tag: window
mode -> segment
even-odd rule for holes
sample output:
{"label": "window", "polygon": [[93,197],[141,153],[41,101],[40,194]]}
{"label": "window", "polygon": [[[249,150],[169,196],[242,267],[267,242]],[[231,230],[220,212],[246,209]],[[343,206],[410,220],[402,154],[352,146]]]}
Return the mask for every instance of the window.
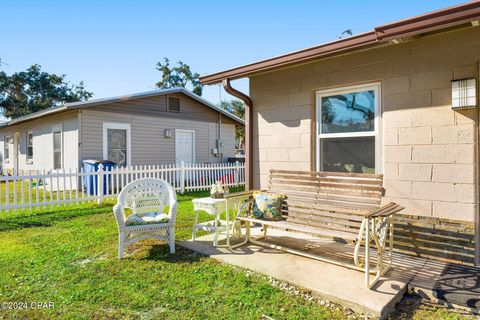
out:
{"label": "window", "polygon": [[317,167],[323,171],[369,173],[374,173],[379,170],[379,151],[377,135],[379,131],[379,100],[380,84],[370,84],[317,92]]}
{"label": "window", "polygon": [[113,161],[119,166],[126,166],[130,165],[130,156],[131,152],[130,141],[130,124],[112,123],[104,123],[103,128],[103,156],[105,160]]}
{"label": "window", "polygon": [[5,136],[4,139],[4,162],[9,162],[10,156],[11,156],[10,147],[13,143],[13,138],[8,136]]}
{"label": "window", "polygon": [[27,163],[33,163],[33,133],[31,132],[27,132],[26,137],[26,159]]}
{"label": "window", "polygon": [[61,169],[63,160],[62,157],[62,127],[60,126],[56,126],[52,128],[53,142],[53,169]]}
{"label": "window", "polygon": [[168,111],[173,112],[180,112],[180,99],[178,98],[168,97]]}

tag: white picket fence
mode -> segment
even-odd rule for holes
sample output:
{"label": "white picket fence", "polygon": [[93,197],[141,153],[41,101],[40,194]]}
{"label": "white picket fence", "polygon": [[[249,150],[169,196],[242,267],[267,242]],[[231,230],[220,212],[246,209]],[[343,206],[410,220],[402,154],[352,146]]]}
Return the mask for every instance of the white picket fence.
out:
{"label": "white picket fence", "polygon": [[72,170],[64,170],[48,173],[44,171],[38,174],[0,176],[0,210],[5,210],[25,208],[34,208],[52,205],[63,205],[96,201],[101,204],[105,198],[117,196],[124,186],[131,181],[142,178],[151,177],[163,179],[169,182],[177,192],[183,193],[187,191],[208,190],[217,180],[227,187],[241,186],[245,184],[245,169],[244,164],[237,163],[233,164],[228,163],[190,164],[172,164],[120,167],[109,170],[100,165],[97,171],[91,171],[87,172],[82,169],[78,172],[72,172]]}

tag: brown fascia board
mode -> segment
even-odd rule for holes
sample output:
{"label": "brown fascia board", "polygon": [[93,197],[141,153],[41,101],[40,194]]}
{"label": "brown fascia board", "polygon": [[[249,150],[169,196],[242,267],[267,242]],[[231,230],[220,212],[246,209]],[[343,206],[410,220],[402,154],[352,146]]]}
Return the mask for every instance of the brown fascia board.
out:
{"label": "brown fascia board", "polygon": [[450,7],[425,14],[402,20],[381,26],[375,27],[375,31],[379,41],[383,40],[387,40],[401,36],[402,37],[408,36],[419,31],[426,32],[447,28],[456,25],[460,25],[471,21],[480,18],[480,1],[473,1],[468,3]]}
{"label": "brown fascia board", "polygon": [[417,34],[424,33],[460,25],[464,24],[473,20],[480,19],[480,0],[471,2],[451,7],[406,19],[377,27],[372,31],[347,38],[305,49],[234,68],[220,72],[200,77],[200,81],[204,84],[215,84],[220,82],[224,79],[237,79],[248,76],[252,74],[287,66],[333,55],[347,51],[373,46],[395,39],[407,37]]}

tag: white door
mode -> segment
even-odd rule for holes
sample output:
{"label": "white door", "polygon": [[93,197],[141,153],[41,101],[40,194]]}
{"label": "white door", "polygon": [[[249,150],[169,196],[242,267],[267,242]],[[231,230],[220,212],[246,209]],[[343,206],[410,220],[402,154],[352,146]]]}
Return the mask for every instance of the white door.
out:
{"label": "white door", "polygon": [[195,145],[195,132],[192,130],[175,130],[175,160],[178,165],[182,162],[190,164],[195,162],[195,155],[194,151]]}

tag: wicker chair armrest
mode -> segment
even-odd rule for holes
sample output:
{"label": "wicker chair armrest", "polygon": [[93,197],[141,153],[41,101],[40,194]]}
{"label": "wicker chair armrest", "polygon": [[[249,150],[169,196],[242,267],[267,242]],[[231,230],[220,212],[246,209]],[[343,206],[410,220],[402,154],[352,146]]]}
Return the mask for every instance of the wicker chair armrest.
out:
{"label": "wicker chair armrest", "polygon": [[121,228],[125,227],[126,217],[124,212],[123,207],[120,203],[116,203],[113,208],[113,212],[115,216],[117,223],[118,227]]}
{"label": "wicker chair armrest", "polygon": [[173,200],[169,207],[168,217],[169,215],[170,219],[169,223],[175,224],[177,211],[178,204],[177,200]]}
{"label": "wicker chair armrest", "polygon": [[384,205],[372,211],[368,214],[367,215],[368,218],[389,216],[397,213],[404,209],[405,208],[393,202]]}

